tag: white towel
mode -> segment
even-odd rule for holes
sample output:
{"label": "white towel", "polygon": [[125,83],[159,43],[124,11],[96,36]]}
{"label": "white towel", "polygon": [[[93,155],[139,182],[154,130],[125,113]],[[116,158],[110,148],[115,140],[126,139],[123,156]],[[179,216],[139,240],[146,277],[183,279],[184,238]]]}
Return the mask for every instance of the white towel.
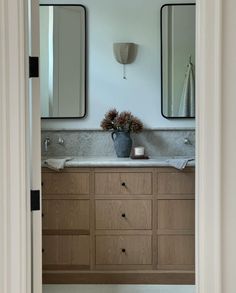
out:
{"label": "white towel", "polygon": [[53,170],[59,171],[61,170],[65,167],[65,163],[73,158],[67,157],[66,158],[60,159],[48,159],[44,161],[45,165],[49,168]]}
{"label": "white towel", "polygon": [[179,159],[169,159],[165,161],[171,166],[177,169],[182,170],[186,167],[189,161],[193,161],[195,159],[193,158],[183,158]]}
{"label": "white towel", "polygon": [[179,114],[180,117],[194,117],[195,115],[195,89],[194,72],[193,65],[190,60],[188,67],[185,77],[183,89],[180,101]]}

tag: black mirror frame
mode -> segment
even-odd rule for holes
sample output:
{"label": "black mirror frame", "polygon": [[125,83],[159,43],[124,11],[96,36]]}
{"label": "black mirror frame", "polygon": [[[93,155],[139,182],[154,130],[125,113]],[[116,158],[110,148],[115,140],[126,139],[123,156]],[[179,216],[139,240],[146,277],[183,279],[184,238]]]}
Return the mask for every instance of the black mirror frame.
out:
{"label": "black mirror frame", "polygon": [[81,7],[84,9],[85,19],[85,85],[84,83],[85,89],[85,108],[84,115],[80,117],[42,117],[40,118],[44,120],[51,119],[55,120],[60,119],[58,120],[65,119],[81,119],[86,118],[87,114],[87,108],[88,104],[87,100],[88,86],[88,72],[87,68],[88,64],[87,55],[87,10],[85,6],[81,4],[41,4],[38,6],[74,6]]}
{"label": "black mirror frame", "polygon": [[166,116],[163,112],[163,107],[164,103],[163,98],[164,100],[163,93],[163,41],[162,43],[163,32],[162,28],[163,12],[164,7],[169,6],[196,6],[196,4],[194,3],[168,3],[170,4],[165,4],[161,6],[160,13],[160,36],[161,54],[161,114],[164,118],[169,119],[195,119],[195,115],[194,117],[177,117],[179,116],[170,117]]}

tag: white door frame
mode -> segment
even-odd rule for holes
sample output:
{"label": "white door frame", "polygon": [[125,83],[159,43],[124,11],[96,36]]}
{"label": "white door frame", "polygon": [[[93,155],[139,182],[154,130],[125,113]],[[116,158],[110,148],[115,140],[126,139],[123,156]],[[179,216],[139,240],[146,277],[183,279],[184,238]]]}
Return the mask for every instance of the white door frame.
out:
{"label": "white door frame", "polygon": [[221,199],[223,195],[221,188],[222,177],[221,176],[221,165],[222,155],[221,151],[222,137],[221,125],[222,121],[221,113],[222,95],[222,78],[221,74],[222,70],[222,58],[221,54],[222,48],[222,4],[223,0],[197,0],[197,9],[197,77],[196,87],[197,105],[196,134],[196,157],[197,161],[196,168],[196,277],[197,293],[229,293],[221,291],[221,278],[222,278],[221,265]]}
{"label": "white door frame", "polygon": [[0,205],[0,293],[27,293],[31,291],[30,252],[30,193],[28,148],[28,96],[27,92],[28,76],[26,39],[25,22],[25,0],[0,0],[0,96]]}
{"label": "white door frame", "polygon": [[[38,6],[38,0],[0,0],[0,105],[0,293],[40,293],[42,284],[37,284],[38,290],[35,291],[31,266],[33,260],[30,255],[36,251],[31,252],[31,240],[35,241],[35,237],[32,239],[31,226],[31,222],[36,221],[40,226],[41,216],[41,211],[36,215],[32,216],[30,209],[30,189],[40,189],[41,184],[40,173],[40,107],[36,108],[39,101],[39,81],[34,80],[31,88],[34,94],[33,109],[36,111],[31,115],[35,118],[33,123],[31,123],[29,114],[32,106],[29,100],[30,94],[29,69],[28,60],[29,56],[28,33],[28,5],[32,1],[33,5]],[[41,244],[40,237],[37,237],[38,271],[37,279],[41,280]],[[31,53],[36,57],[39,52],[37,43],[35,39],[31,48]],[[34,138],[31,140],[31,127],[33,128]],[[30,163],[33,158],[37,158],[36,164]],[[30,152],[30,141],[35,144]]]}
{"label": "white door frame", "polygon": [[[28,94],[28,72],[26,64],[27,49],[25,43],[26,30],[24,22],[26,18],[25,11],[26,0],[0,0],[0,90],[1,94],[0,107],[0,132],[1,136],[0,155],[0,231],[1,238],[0,245],[0,293],[31,293],[30,278],[30,241],[30,233],[29,224],[30,220],[29,207],[29,168],[27,158],[29,133],[28,108],[27,102]],[[197,293],[230,293],[235,291],[222,292],[221,249],[221,215],[222,187],[221,166],[222,154],[221,150],[222,138],[222,119],[221,115],[222,93],[221,59],[222,21],[222,0],[197,0],[197,115],[196,123],[197,129],[197,179],[196,183],[197,189],[196,197],[197,237],[197,255],[196,259],[197,281]]]}
{"label": "white door frame", "polygon": [[[31,152],[30,163],[30,184],[32,190],[41,190],[41,122],[40,89],[40,78],[31,78],[29,82],[29,97],[31,113],[30,114],[30,148]],[[31,275],[32,279],[32,293],[42,293],[42,219],[41,210],[39,211],[34,211],[31,215],[31,236],[32,250],[31,254],[32,258],[31,265],[32,263],[32,271]],[[28,27],[29,31],[28,35],[29,37],[29,56],[39,56],[40,52],[39,33],[39,0],[27,0],[28,4],[29,23]]]}

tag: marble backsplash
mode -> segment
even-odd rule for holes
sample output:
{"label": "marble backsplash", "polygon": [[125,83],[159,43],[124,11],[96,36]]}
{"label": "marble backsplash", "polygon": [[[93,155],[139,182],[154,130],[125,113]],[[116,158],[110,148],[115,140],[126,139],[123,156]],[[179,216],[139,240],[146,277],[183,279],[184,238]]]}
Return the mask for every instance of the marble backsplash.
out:
{"label": "marble backsplash", "polygon": [[[111,133],[98,130],[43,130],[42,133],[42,156],[46,157],[67,156],[102,157],[106,156],[111,157],[116,157],[112,140]],[[146,130],[139,134],[132,134],[133,146],[145,146],[145,153],[151,157],[162,156],[195,156],[195,130]],[[44,141],[47,136],[50,140],[50,144],[47,151],[45,150]],[[64,144],[59,144],[59,138],[63,138]],[[190,143],[186,143],[186,138]]]}

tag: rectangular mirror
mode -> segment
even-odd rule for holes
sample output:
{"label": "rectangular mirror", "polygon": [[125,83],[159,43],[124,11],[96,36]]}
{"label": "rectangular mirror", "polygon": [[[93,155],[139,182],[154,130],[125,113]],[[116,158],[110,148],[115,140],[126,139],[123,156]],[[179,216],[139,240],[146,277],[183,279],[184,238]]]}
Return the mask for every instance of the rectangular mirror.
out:
{"label": "rectangular mirror", "polygon": [[195,4],[167,4],[162,6],[161,11],[161,77],[162,110],[162,115],[166,118],[195,118]]}
{"label": "rectangular mirror", "polygon": [[83,118],[86,113],[86,23],[86,14],[85,7],[81,5],[40,5],[40,73],[41,83],[40,87],[41,95],[41,114],[42,118]]}

